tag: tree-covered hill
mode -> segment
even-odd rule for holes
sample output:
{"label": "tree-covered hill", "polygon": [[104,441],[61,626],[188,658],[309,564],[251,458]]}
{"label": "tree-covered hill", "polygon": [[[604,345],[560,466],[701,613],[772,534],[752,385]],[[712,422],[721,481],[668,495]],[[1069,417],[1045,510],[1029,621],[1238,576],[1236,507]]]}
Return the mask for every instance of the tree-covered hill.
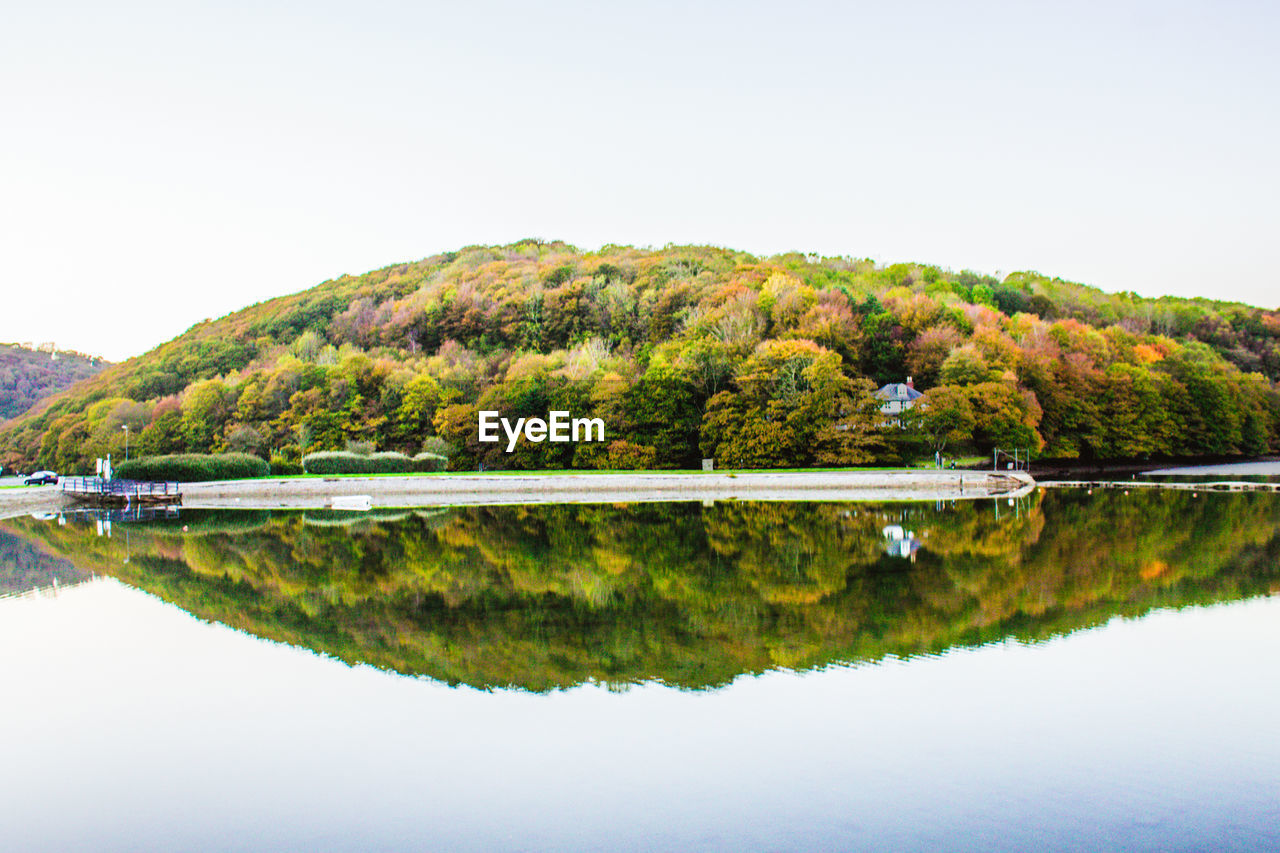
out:
{"label": "tree-covered hill", "polygon": [[101,359],[75,352],[59,351],[52,347],[33,349],[15,344],[0,344],[0,421],[15,417],[25,412],[41,400],[103,370],[109,364]]}
{"label": "tree-covered hill", "polygon": [[[675,467],[712,455],[726,465],[793,466],[895,461],[936,448],[1021,446],[1052,456],[1102,458],[1267,452],[1280,444],[1280,313],[1235,303],[1116,294],[1027,272],[997,278],[921,265],[792,254],[763,258],[716,247],[672,246],[657,250],[615,246],[585,253],[563,243],[529,240],[506,246],[476,247],[335,280],[204,323],[142,356],[111,367],[0,430],[0,463],[49,466],[67,472],[91,468],[94,456],[122,453],[127,424],[137,453],[241,450],[295,460],[301,453],[365,442],[388,450],[452,449],[454,467]],[[475,441],[479,408],[498,409],[513,417],[541,415],[554,408],[607,421],[607,444],[521,444],[513,455]],[[910,376],[929,402],[920,424],[886,425],[876,410],[871,389]]]}

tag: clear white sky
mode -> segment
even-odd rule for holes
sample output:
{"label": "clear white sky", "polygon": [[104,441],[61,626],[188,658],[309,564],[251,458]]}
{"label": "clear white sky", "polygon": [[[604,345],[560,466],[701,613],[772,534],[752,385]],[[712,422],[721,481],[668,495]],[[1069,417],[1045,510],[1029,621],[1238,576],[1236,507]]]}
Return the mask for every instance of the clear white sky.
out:
{"label": "clear white sky", "polygon": [[0,41],[0,341],[45,340],[118,359],[142,352],[198,321],[325,280],[465,245],[539,236],[581,245],[707,242],[762,253],[796,249],[998,272],[1034,269],[1116,290],[1234,298],[1275,308],[1280,302],[1280,240],[1280,8],[1273,3],[640,2],[76,3],[6,3]]}

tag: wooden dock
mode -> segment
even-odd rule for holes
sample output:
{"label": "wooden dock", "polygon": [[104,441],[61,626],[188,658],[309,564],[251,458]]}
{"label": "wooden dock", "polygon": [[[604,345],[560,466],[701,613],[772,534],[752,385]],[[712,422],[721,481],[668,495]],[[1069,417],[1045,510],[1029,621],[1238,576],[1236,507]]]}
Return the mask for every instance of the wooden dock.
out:
{"label": "wooden dock", "polygon": [[180,505],[183,500],[178,482],[150,482],[114,479],[108,480],[98,477],[72,477],[61,480],[62,491],[65,496],[76,501],[105,506],[136,506],[148,504]]}

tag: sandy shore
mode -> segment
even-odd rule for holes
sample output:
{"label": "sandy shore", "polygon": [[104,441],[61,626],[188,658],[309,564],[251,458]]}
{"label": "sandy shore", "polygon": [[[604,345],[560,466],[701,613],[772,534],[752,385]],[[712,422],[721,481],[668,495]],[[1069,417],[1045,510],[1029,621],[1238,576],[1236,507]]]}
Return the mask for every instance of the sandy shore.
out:
{"label": "sandy shore", "polygon": [[[884,471],[744,473],[676,473],[516,475],[465,474],[397,477],[354,477],[240,480],[182,484],[183,505],[188,508],[327,508],[334,497],[368,495],[373,506],[384,507],[497,504],[755,500],[821,501],[949,500],[1025,494],[1035,487],[1034,479],[1022,472],[936,471],[903,469]],[[58,510],[67,502],[56,486],[0,490],[0,518]]]}

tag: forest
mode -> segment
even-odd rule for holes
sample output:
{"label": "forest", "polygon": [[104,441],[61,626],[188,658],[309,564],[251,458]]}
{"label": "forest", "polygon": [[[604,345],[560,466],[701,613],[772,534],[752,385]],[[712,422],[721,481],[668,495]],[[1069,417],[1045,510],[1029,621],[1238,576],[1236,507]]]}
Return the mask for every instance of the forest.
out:
{"label": "forest", "polygon": [[[742,674],[923,655],[1010,638],[1033,642],[1146,611],[1274,594],[1280,581],[1280,504],[1270,494],[1077,490],[1039,491],[1012,507],[1002,500],[931,504],[759,503],[499,506],[371,513],[188,511],[169,521],[117,525],[112,536],[101,535],[92,521],[15,519],[0,524],[0,531],[89,573],[116,578],[206,619],[347,661],[484,688],[558,689],[592,680],[617,686],[655,680],[693,690],[721,686]],[[887,553],[884,528],[907,528],[920,544],[912,560]]]}
{"label": "forest", "polygon": [[41,400],[103,370],[109,364],[102,359],[75,352],[54,350],[51,344],[45,349],[32,349],[16,344],[0,344],[0,422],[15,417],[25,412]]}
{"label": "forest", "polygon": [[[1042,457],[1097,459],[1254,455],[1280,450],[1280,312],[1230,302],[1115,294],[1028,271],[997,278],[925,265],[794,253],[765,258],[708,246],[575,248],[560,242],[527,240],[504,246],[476,246],[329,282],[206,322],[141,356],[107,368],[0,427],[0,465],[91,472],[95,456],[138,454],[248,452],[290,471],[306,453],[356,448],[446,455],[451,469],[691,468],[707,457],[728,468],[882,465],[1017,446]],[[477,413],[484,408],[511,418],[544,417],[553,409],[605,420],[605,443],[519,443],[514,452],[477,441]],[[905,417],[888,419],[879,411],[874,389],[909,379],[926,395]]]}

